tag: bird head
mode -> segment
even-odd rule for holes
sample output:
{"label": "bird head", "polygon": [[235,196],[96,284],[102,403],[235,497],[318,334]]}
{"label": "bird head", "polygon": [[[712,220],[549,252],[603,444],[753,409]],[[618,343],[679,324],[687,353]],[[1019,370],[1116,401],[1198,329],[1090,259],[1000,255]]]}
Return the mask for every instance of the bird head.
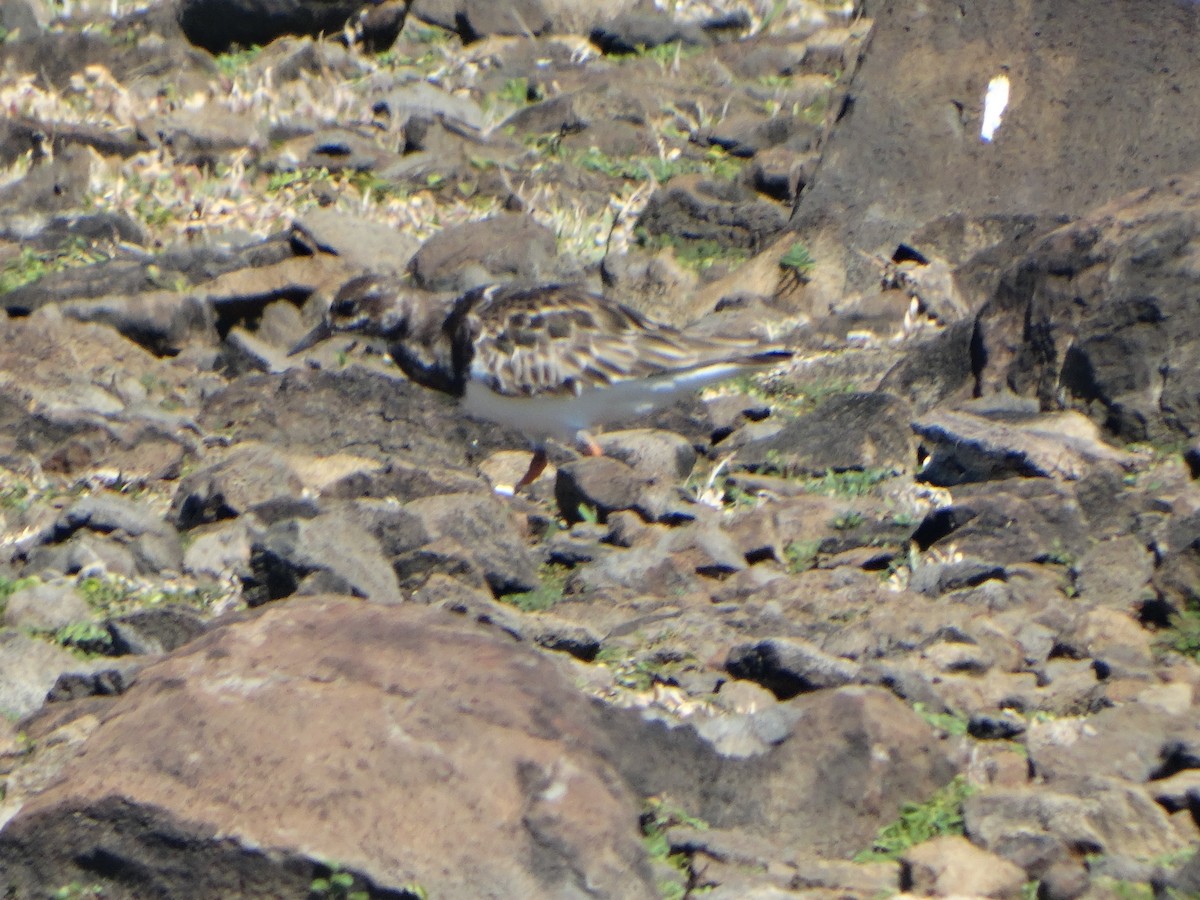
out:
{"label": "bird head", "polygon": [[289,355],[294,355],[338,334],[348,333],[389,340],[401,340],[406,336],[414,310],[412,301],[378,276],[368,274],[351,279],[339,289],[321,323],[306,335],[289,351]]}

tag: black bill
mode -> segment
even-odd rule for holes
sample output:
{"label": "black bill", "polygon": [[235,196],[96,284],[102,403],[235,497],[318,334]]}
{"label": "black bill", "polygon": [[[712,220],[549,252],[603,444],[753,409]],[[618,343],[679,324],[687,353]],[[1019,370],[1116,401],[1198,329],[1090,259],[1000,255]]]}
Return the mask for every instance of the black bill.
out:
{"label": "black bill", "polygon": [[325,340],[333,336],[334,332],[328,320],[322,322],[307,334],[288,351],[288,357],[308,349]]}

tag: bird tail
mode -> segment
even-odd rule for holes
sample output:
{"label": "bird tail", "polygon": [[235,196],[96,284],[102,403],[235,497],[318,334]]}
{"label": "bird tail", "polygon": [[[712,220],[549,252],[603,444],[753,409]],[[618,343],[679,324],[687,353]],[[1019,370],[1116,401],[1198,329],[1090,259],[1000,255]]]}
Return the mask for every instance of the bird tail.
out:
{"label": "bird tail", "polygon": [[765,366],[778,365],[787,362],[795,356],[794,351],[781,347],[773,347],[754,351],[743,358],[744,365]]}

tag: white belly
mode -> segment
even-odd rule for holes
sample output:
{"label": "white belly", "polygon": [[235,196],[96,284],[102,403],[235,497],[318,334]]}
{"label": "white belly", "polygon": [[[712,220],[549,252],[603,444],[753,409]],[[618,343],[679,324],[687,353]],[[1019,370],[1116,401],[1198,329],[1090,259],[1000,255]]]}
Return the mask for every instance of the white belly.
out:
{"label": "white belly", "polygon": [[461,403],[463,410],[471,416],[504,425],[522,432],[536,442],[549,438],[572,444],[581,432],[586,432],[597,426],[625,422],[632,422],[701,388],[745,371],[746,367],[723,363],[697,370],[660,376],[652,379],[623,381],[608,387],[586,390],[577,396],[552,396],[518,397],[499,395],[478,381],[469,381]]}

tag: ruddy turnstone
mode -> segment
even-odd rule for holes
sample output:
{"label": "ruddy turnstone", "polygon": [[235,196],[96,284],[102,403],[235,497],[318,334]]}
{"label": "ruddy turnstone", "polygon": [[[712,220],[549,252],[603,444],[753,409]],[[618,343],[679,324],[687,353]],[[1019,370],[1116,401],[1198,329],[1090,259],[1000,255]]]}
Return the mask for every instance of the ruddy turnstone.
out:
{"label": "ruddy turnstone", "polygon": [[338,291],[324,320],[289,351],[293,355],[342,332],[386,340],[391,357],[411,380],[459,398],[465,414],[511,427],[529,436],[536,453],[515,491],[534,480],[546,466],[545,440],[578,443],[589,455],[601,455],[591,432],[595,426],[636,419],[665,406],[683,395],[750,370],[777,365],[792,357],[791,351],[749,339],[693,335],[648,319],[632,309],[570,284],[489,286],[470,290],[447,308],[400,289],[379,276],[363,275],[350,280]]}

